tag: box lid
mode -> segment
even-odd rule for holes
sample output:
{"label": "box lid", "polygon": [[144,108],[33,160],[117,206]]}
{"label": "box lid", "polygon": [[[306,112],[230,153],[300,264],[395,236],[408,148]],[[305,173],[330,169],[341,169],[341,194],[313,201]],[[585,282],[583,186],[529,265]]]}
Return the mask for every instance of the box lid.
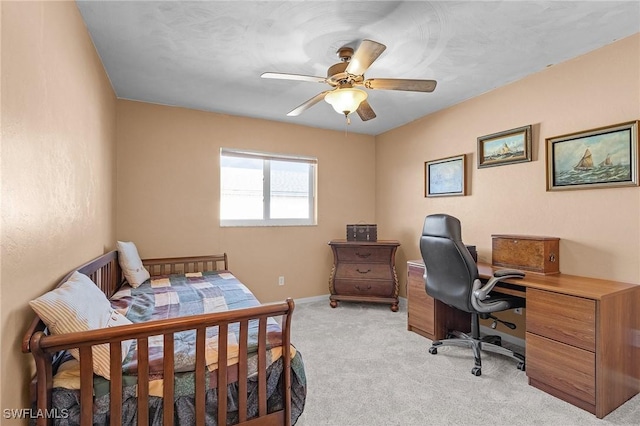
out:
{"label": "box lid", "polygon": [[535,240],[552,241],[556,241],[561,239],[557,237],[541,236],[524,235],[506,234],[492,234],[491,237],[494,238],[516,239],[527,240]]}

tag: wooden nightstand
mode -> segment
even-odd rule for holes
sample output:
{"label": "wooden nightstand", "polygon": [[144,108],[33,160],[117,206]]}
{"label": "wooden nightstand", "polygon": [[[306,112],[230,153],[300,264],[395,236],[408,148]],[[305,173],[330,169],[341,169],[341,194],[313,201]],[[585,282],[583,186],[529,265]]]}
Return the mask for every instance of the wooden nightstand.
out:
{"label": "wooden nightstand", "polygon": [[339,300],[383,303],[390,303],[392,312],[398,311],[398,294],[399,286],[395,266],[395,253],[400,242],[392,240],[383,240],[374,242],[337,240],[329,241],[334,257],[334,262],[329,281],[330,299],[330,306],[336,308]]}

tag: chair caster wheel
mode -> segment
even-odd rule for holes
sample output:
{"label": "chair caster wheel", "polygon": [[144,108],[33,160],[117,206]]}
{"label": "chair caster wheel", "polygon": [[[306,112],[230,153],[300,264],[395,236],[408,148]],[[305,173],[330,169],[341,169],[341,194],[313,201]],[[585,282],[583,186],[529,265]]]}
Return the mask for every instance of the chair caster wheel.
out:
{"label": "chair caster wheel", "polygon": [[481,367],[474,367],[471,371],[471,373],[475,376],[481,376]]}
{"label": "chair caster wheel", "polygon": [[430,347],[428,351],[429,351],[429,353],[434,355],[437,354],[437,348],[435,347]]}
{"label": "chair caster wheel", "polygon": [[521,371],[525,371],[525,369],[526,367],[524,362],[519,362],[517,365],[517,369]]}

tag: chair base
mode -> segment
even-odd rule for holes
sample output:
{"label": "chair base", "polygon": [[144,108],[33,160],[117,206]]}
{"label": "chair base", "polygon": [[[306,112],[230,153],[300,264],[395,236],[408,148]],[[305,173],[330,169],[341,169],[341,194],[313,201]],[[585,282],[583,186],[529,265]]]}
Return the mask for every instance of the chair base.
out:
{"label": "chair base", "polygon": [[467,347],[473,349],[474,359],[474,366],[470,373],[476,376],[481,376],[481,350],[504,355],[518,361],[517,368],[522,371],[525,371],[525,356],[501,346],[501,340],[500,336],[484,336],[480,338],[475,338],[459,331],[453,331],[448,334],[454,337],[441,340],[434,341],[429,349],[429,354],[437,354],[438,347],[443,346],[452,346]]}

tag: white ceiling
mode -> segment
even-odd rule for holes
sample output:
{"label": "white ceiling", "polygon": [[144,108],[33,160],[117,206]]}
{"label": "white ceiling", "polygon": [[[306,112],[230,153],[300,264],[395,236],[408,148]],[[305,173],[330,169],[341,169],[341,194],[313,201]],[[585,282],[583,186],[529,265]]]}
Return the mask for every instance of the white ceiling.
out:
{"label": "white ceiling", "polygon": [[388,47],[366,73],[367,78],[435,79],[439,82],[433,93],[369,90],[369,102],[378,117],[363,123],[356,114],[351,114],[350,132],[376,135],[516,80],[640,31],[640,1],[236,1],[76,1],[118,97],[122,98],[339,130],[346,129],[345,119],[323,101],[297,117],[288,117],[286,113],[330,86],[320,83],[263,79],[259,76],[266,71],[320,76],[325,77],[328,66],[339,62],[335,51],[344,44],[356,47],[362,39],[372,39]]}

